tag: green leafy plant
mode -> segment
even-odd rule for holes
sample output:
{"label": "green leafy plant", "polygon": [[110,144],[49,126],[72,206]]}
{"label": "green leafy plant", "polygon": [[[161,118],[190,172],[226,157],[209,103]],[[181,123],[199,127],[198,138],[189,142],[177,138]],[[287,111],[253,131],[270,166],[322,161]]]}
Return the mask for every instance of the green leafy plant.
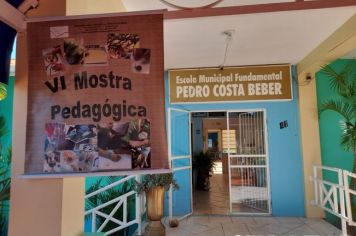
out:
{"label": "green leafy plant", "polygon": [[215,166],[215,161],[214,157],[211,153],[207,152],[200,152],[196,154],[195,153],[193,160],[193,168],[198,170],[202,170],[207,172],[211,172]]}
{"label": "green leafy plant", "polygon": [[[7,235],[8,215],[9,208],[10,192],[10,184],[11,182],[10,169],[12,152],[11,147],[3,151],[1,141],[0,144],[0,235]],[[5,118],[2,116],[0,116],[0,139],[8,133],[5,124],[6,126]]]}
{"label": "green leafy plant", "polygon": [[[93,196],[86,200],[85,205],[85,209],[86,211],[117,198],[133,190],[133,181],[127,181],[122,184],[116,187],[107,190]],[[86,191],[86,194],[88,194],[98,190],[103,187],[119,181],[123,177],[111,176],[104,176],[106,177],[101,177],[92,184],[90,186]],[[135,218],[135,195],[133,195],[128,198],[127,207],[128,210],[127,215],[127,220],[130,221]],[[134,231],[135,225],[134,225],[109,235],[118,236],[124,236],[129,235]],[[99,211],[105,214],[109,215],[117,203],[114,203],[103,208]],[[118,225],[110,220],[104,228],[103,228],[102,232],[106,232],[117,227]],[[116,212],[113,216],[116,219],[123,221],[123,207],[121,206]],[[99,227],[104,223],[105,219],[97,215],[96,219],[96,223]],[[86,221],[92,221],[92,216],[93,215],[89,214],[85,216]]]}
{"label": "green leafy plant", "polygon": [[159,186],[164,187],[166,191],[170,188],[171,184],[174,190],[180,189],[179,188],[179,186],[174,178],[172,173],[166,173],[164,174],[150,174],[143,176],[142,181],[138,183],[135,179],[134,186],[134,190],[138,193],[140,194],[153,188],[157,186]]}
{"label": "green leafy plant", "polygon": [[5,122],[6,124],[4,116],[0,116],[0,138],[6,135],[7,133],[6,127],[5,126]]}
{"label": "green leafy plant", "polygon": [[[356,173],[356,73],[355,75],[356,60],[352,60],[348,65],[339,72],[335,70],[329,65],[322,67],[321,72],[325,75],[330,79],[330,89],[334,91],[338,94],[339,98],[332,98],[322,103],[320,109],[320,113],[328,110],[333,111],[339,114],[343,118],[340,122],[340,127],[342,131],[341,138],[341,146],[347,151],[353,151],[354,155],[353,173]],[[352,178],[350,185],[350,188],[356,189],[356,183],[355,178]]]}
{"label": "green leafy plant", "polygon": [[209,173],[214,170],[213,169],[215,166],[214,157],[211,153],[207,152],[200,152],[196,154],[195,154],[193,158],[193,168],[196,172],[197,174],[196,189],[199,190],[209,190],[210,181],[209,180]]}

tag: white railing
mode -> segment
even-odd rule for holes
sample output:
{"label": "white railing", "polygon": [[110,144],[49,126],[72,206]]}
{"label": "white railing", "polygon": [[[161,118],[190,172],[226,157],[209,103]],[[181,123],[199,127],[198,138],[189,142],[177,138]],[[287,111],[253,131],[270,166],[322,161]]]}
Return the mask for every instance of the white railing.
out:
{"label": "white railing", "polygon": [[[356,178],[356,175],[344,170],[336,168],[323,166],[313,166],[313,176],[311,176],[311,179],[314,183],[314,196],[315,198],[312,202],[312,204],[318,206],[324,210],[340,218],[341,219],[342,233],[344,236],[348,235],[347,232],[347,223],[351,226],[356,226],[356,222],[353,221],[351,204],[352,196],[356,195],[356,191],[349,189],[350,178]],[[336,180],[334,182],[328,181],[323,179],[323,174],[328,173]]]}
{"label": "white railing", "polygon": [[[138,224],[137,234],[142,236],[142,224],[141,217],[143,208],[143,201],[142,197],[132,190],[116,198],[95,207],[86,211],[84,216],[91,215],[92,227],[92,232],[101,232],[110,221],[115,223],[118,226],[106,232],[104,231],[105,235],[110,235],[118,231],[126,228],[134,224]],[[102,188],[91,193],[86,195],[84,199],[88,199],[97,195],[103,192],[118,186],[132,180],[140,181],[140,176],[136,175],[130,175]],[[128,198],[135,195],[136,212],[135,219],[128,221],[127,216],[130,209],[128,209]],[[122,206],[122,217],[119,218],[123,220],[120,220],[114,217],[115,214]],[[109,214],[102,212],[102,208],[103,209],[112,204],[111,210]],[[97,216],[99,216],[106,220],[99,225],[98,225]]]}

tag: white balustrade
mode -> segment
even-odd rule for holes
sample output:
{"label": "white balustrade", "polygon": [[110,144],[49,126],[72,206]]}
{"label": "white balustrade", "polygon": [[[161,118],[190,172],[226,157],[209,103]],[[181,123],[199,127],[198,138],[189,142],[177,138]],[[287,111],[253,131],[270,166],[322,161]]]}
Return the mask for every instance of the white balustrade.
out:
{"label": "white balustrade", "polygon": [[[92,225],[92,232],[102,232],[105,227],[110,221],[118,225],[105,233],[105,235],[110,235],[118,231],[129,227],[134,224],[138,224],[137,234],[142,236],[142,222],[141,217],[144,209],[143,204],[142,197],[132,190],[118,197],[107,202],[101,204],[93,208],[86,211],[84,216],[91,215]],[[130,175],[115,182],[109,185],[103,187],[85,196],[85,199],[88,199],[125,183],[133,180],[140,181],[140,176],[136,175]],[[128,199],[133,196],[135,196],[135,204],[136,208],[135,219],[128,221],[127,216],[130,209],[128,209]],[[115,214],[122,206],[122,216],[119,218],[123,220],[120,220],[114,217]],[[103,212],[102,210],[112,204],[111,210],[109,214]],[[98,225],[98,216],[102,217],[105,221]]]}
{"label": "white balustrade", "polygon": [[[313,166],[313,175],[310,180],[314,182],[314,199],[312,202],[312,204],[317,206],[330,213],[340,218],[341,222],[342,232],[343,236],[347,236],[347,224],[351,226],[356,226],[356,222],[354,222],[352,215],[352,197],[356,195],[356,191],[352,190],[349,187],[351,178],[356,178],[356,175],[345,170],[340,169],[331,167],[323,166]],[[336,182],[324,180],[323,175],[327,173],[336,178]]]}

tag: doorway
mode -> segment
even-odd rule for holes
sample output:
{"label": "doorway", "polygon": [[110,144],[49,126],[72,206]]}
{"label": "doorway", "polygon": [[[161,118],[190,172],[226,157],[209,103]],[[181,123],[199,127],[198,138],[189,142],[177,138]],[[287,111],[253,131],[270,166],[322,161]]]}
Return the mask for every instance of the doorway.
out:
{"label": "doorway", "polygon": [[[193,214],[270,214],[270,204],[269,183],[268,162],[265,117],[265,112],[261,110],[259,111],[235,111],[213,112],[203,112],[191,113],[192,128],[191,136],[191,148],[193,156]],[[207,161],[213,161],[214,167],[208,175],[208,182],[205,189],[197,189],[198,184],[197,181],[202,181],[198,172],[199,167],[194,165],[196,157],[200,153],[204,153],[208,155]]]}

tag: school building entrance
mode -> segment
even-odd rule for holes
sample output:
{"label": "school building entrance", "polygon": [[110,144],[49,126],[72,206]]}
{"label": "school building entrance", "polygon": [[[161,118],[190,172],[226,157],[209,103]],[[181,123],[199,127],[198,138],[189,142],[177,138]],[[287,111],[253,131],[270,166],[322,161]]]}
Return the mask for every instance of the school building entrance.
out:
{"label": "school building entrance", "polygon": [[[191,197],[186,199],[186,214],[260,214],[270,214],[270,198],[268,157],[267,153],[268,147],[266,136],[265,113],[264,109],[248,110],[214,111],[204,112],[190,112],[182,110],[170,109],[170,121],[171,132],[185,133],[186,138],[175,139],[176,135],[171,135],[170,146],[175,156],[171,156],[172,166],[179,180],[188,177],[191,181],[189,189]],[[174,148],[186,146],[186,154],[191,154],[191,161],[188,155],[184,155],[184,149],[178,150]],[[172,192],[172,201],[176,200]],[[211,171],[205,171],[212,166]],[[183,188],[189,187],[185,183]],[[181,199],[178,195],[176,199]]]}

